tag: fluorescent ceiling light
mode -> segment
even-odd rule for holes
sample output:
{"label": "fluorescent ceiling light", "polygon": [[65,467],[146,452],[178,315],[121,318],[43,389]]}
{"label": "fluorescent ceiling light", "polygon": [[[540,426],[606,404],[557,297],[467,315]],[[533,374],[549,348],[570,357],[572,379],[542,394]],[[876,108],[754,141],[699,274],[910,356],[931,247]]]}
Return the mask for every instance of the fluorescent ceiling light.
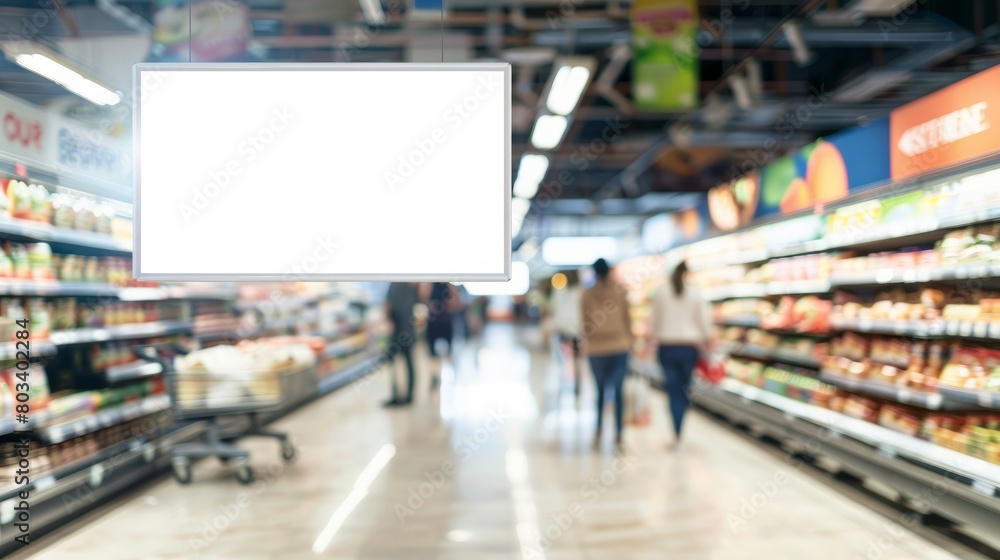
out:
{"label": "fluorescent ceiling light", "polygon": [[799,22],[795,20],[790,20],[782,26],[784,34],[791,48],[793,57],[798,65],[805,66],[811,62],[813,54],[809,49],[805,41]]}
{"label": "fluorescent ceiling light", "polygon": [[[97,105],[115,105],[121,101],[120,94],[90,79],[58,60],[58,56],[53,53],[42,53],[40,48],[33,50],[30,46],[28,49],[14,53],[11,58],[15,63],[60,85],[77,95]],[[4,50],[11,56],[8,43]]]}
{"label": "fluorescent ceiling light", "polygon": [[366,23],[374,25],[385,25],[385,15],[380,0],[359,0],[359,1]]}
{"label": "fluorescent ceiling light", "polygon": [[590,69],[584,66],[573,66],[565,65],[558,70],[550,88],[547,99],[547,107],[550,112],[559,115],[569,115],[576,107],[586,87],[590,77]]}
{"label": "fluorescent ceiling light", "polygon": [[552,149],[559,144],[565,132],[567,125],[567,117],[559,115],[540,115],[537,120],[531,137],[531,142],[534,147],[539,149],[546,150]]}
{"label": "fluorescent ceiling light", "polygon": [[526,199],[530,199],[534,197],[538,190],[540,184],[545,175],[549,165],[549,160],[546,156],[538,154],[525,154],[521,159],[518,169],[517,177],[513,187],[513,194],[518,197]]}
{"label": "fluorescent ceiling light", "polygon": [[461,284],[470,295],[475,296],[518,296],[526,294],[530,288],[529,268],[527,264],[523,262],[516,261],[512,262],[511,275],[511,279],[505,282],[467,282]]}
{"label": "fluorescent ceiling light", "polygon": [[545,240],[542,245],[542,254],[545,262],[554,266],[574,266],[589,265],[600,258],[613,259],[617,256],[618,248],[618,241],[612,237],[552,237]]}
{"label": "fluorescent ceiling light", "polygon": [[728,79],[730,87],[732,91],[738,107],[744,110],[751,108],[752,102],[749,87],[745,78],[741,75],[733,75]]}
{"label": "fluorescent ceiling light", "polygon": [[516,197],[511,200],[512,228],[512,235],[516,237],[519,233],[524,220],[531,206],[530,200]]}

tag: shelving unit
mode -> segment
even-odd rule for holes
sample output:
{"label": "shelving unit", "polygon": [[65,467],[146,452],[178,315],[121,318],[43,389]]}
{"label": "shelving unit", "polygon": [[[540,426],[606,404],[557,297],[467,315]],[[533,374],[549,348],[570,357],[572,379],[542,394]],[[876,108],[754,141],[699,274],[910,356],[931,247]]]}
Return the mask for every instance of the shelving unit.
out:
{"label": "shelving unit", "polygon": [[[684,258],[704,283],[701,293],[717,305],[716,325],[761,330],[779,337],[814,337],[816,343],[851,332],[924,341],[956,341],[967,347],[1000,347],[1000,321],[990,321],[992,311],[983,311],[984,320],[896,320],[831,316],[829,333],[817,334],[762,328],[760,318],[783,296],[816,296],[827,301],[840,290],[862,298],[900,288],[910,292],[929,283],[943,291],[965,287],[965,299],[946,303],[977,303],[967,298],[978,290],[1000,291],[1000,264],[988,261],[996,252],[978,251],[981,262],[971,260],[972,253],[940,250],[937,259],[914,255],[912,261],[949,263],[925,268],[893,264],[907,260],[884,255],[873,260],[835,263],[818,258],[774,263],[774,259],[844,251],[857,253],[843,258],[935,245],[953,230],[1000,220],[1000,201],[993,186],[1000,177],[1000,162],[994,159],[900,184],[886,186],[829,205],[807,223],[790,224],[806,216],[790,217],[771,224],[754,226],[691,246],[675,248],[665,257]],[[733,367],[733,375],[763,375],[772,392],[728,378],[718,386],[698,385],[692,397],[697,405],[774,443],[819,467],[838,464],[843,479],[869,481],[894,490],[903,498],[917,499],[926,488],[942,488],[944,493],[931,504],[932,512],[978,534],[994,532],[1000,524],[1000,466],[972,455],[985,455],[983,434],[954,430],[955,440],[941,439],[942,445],[821,407],[821,402],[798,401],[778,393],[778,384],[765,375],[766,368],[787,365],[794,378],[809,377],[840,390],[842,396],[866,398],[876,406],[888,406],[887,426],[897,414],[910,414],[920,422],[926,416],[986,430],[986,419],[1000,411],[1000,391],[972,391],[940,385],[926,391],[837,373],[823,368],[821,357],[782,354],[782,340],[772,348],[739,342],[729,344],[728,353],[737,361],[756,363],[750,368]],[[876,199],[898,195],[908,207],[907,219],[877,223],[882,213],[867,227],[851,223],[867,205],[892,209],[892,201],[883,206]],[[662,388],[660,369],[649,362],[634,362],[631,368]],[[811,274],[819,279],[788,282],[761,281],[760,278],[809,278]],[[959,174],[970,172],[984,173],[967,184]],[[749,269],[771,264],[744,276],[734,266]],[[767,300],[763,302],[720,302],[751,299]],[[830,233],[838,228],[852,228],[845,233]],[[945,442],[969,454],[945,448]],[[947,347],[939,346],[948,360]]]}
{"label": "shelving unit", "polygon": [[863,379],[857,379],[827,371],[821,371],[818,378],[825,382],[847,390],[863,394],[882,398],[903,404],[911,405],[930,410],[954,410],[964,408],[951,402],[945,402],[941,394],[895,386],[885,383]]}
{"label": "shelving unit", "polygon": [[697,404],[734,423],[751,426],[754,431],[785,443],[792,449],[804,449],[803,442],[809,442],[809,453],[834,459],[843,470],[860,479],[874,479],[906,496],[917,497],[929,487],[941,490],[939,498],[930,504],[934,511],[982,531],[993,531],[1000,523],[1000,466],[876,425],[727,379],[718,387],[700,386],[692,395]]}
{"label": "shelving unit", "polygon": [[[128,422],[153,417],[168,423],[154,433],[134,434],[89,457],[32,477],[29,485],[0,487],[0,556],[5,556],[18,547],[12,540],[19,534],[12,524],[19,491],[30,491],[32,540],[66,519],[94,507],[127,488],[169,468],[169,451],[175,442],[188,441],[203,434],[204,425],[172,422],[170,397],[156,394],[94,411],[85,408],[88,403],[55,416],[45,409],[32,410],[27,423],[16,424],[12,418],[0,418],[0,437],[13,438],[16,431],[32,429],[34,446],[58,446]],[[35,337],[29,342],[32,358],[59,360],[62,353],[80,352],[83,345],[110,342],[129,343],[140,340],[174,335],[193,336],[199,313],[221,315],[258,310],[280,316],[254,332],[200,332],[197,341],[234,343],[266,334],[282,334],[300,325],[317,322],[321,315],[318,306],[324,299],[342,296],[332,292],[260,301],[241,301],[242,287],[232,283],[197,283],[135,287],[101,283],[0,279],[0,298],[82,298],[128,302],[166,302],[171,320],[90,328],[52,331],[46,340]],[[310,399],[343,386],[369,371],[381,354],[377,346],[356,336],[366,328],[363,324],[339,325],[316,332],[331,342],[321,358],[328,373],[320,382],[314,379],[283,409],[263,419],[274,419]],[[55,252],[93,256],[128,257],[132,250],[131,242],[99,233],[79,231],[31,221],[0,217],[0,240],[49,243]],[[160,364],[138,361],[89,372],[74,370],[75,374],[86,374],[88,387],[102,383],[106,387],[124,385],[164,374]],[[0,343],[0,360],[14,360],[18,348],[12,343]]]}

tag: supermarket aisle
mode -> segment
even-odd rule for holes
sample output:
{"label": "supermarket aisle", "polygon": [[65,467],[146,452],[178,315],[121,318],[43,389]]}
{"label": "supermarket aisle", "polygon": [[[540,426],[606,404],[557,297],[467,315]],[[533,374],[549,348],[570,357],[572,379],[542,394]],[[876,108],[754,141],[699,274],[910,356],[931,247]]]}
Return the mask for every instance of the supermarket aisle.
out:
{"label": "supermarket aisle", "polygon": [[[699,415],[691,418],[688,446],[679,454],[665,452],[666,417],[662,397],[655,395],[653,427],[628,433],[629,457],[591,451],[593,409],[585,404],[579,414],[570,395],[558,396],[559,378],[546,355],[522,345],[534,332],[491,325],[481,342],[467,344],[443,377],[440,395],[428,397],[425,378],[415,408],[387,410],[378,405],[389,395],[384,374],[343,389],[282,420],[279,426],[297,435],[301,458],[293,467],[282,466],[272,445],[253,446],[260,482],[242,488],[213,460],[196,465],[194,484],[184,487],[167,478],[85,520],[73,531],[45,548],[32,544],[37,559],[193,558],[349,558],[564,559],[643,558],[658,559],[807,558],[936,559],[953,558],[883,518],[857,505],[755,447],[740,436]],[[582,403],[591,403],[592,388],[586,385]]]}

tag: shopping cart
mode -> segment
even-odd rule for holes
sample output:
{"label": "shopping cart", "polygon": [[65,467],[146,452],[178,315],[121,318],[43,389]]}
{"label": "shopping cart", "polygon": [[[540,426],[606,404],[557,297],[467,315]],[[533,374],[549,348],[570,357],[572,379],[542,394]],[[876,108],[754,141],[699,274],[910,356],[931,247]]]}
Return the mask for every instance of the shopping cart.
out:
{"label": "shopping cart", "polygon": [[[174,446],[171,457],[174,478],[183,485],[191,482],[191,463],[198,458],[216,457],[225,464],[233,462],[236,478],[243,484],[250,484],[254,478],[249,462],[249,451],[236,446],[234,441],[250,435],[277,439],[280,443],[280,456],[286,462],[292,462],[296,457],[296,450],[287,433],[270,430],[262,427],[260,415],[277,411],[315,387],[316,373],[314,366],[277,372],[233,372],[221,375],[217,372],[178,373],[174,366],[174,359],[187,353],[186,349],[175,344],[135,345],[132,350],[140,359],[158,363],[162,366],[171,400],[172,412],[176,420],[202,421],[208,424],[202,443],[185,443]],[[223,417],[247,416],[250,427],[235,434],[224,434]]]}

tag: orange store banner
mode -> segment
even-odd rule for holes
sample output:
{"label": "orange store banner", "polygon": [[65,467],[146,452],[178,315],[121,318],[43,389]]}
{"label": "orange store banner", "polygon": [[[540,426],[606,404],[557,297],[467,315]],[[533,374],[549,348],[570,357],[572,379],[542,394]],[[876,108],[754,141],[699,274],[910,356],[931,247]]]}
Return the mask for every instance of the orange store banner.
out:
{"label": "orange store banner", "polygon": [[907,178],[1000,151],[1000,65],[989,69],[906,105],[892,112],[890,118],[891,177],[895,180]]}

